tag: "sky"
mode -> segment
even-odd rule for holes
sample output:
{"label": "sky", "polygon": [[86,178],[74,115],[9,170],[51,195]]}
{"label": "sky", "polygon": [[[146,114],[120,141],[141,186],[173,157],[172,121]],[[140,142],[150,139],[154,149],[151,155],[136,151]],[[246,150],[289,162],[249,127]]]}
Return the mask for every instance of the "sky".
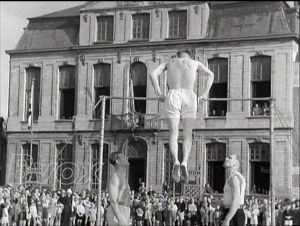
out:
{"label": "sky", "polygon": [[68,2],[66,1],[0,1],[0,67],[0,117],[4,117],[6,119],[8,115],[8,105],[9,75],[9,55],[4,52],[7,50],[12,50],[15,48],[23,33],[23,29],[27,26],[29,22],[27,18],[35,17],[72,7],[80,5],[85,3],[87,1],[72,1]]}

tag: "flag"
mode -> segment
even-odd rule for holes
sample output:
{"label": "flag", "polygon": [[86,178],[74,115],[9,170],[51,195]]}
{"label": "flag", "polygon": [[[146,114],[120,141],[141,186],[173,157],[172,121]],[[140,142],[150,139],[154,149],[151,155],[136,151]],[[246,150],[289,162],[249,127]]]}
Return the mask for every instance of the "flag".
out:
{"label": "flag", "polygon": [[30,92],[30,98],[28,108],[27,118],[28,122],[28,129],[32,129],[33,119],[33,108],[34,92],[34,78],[32,81]]}

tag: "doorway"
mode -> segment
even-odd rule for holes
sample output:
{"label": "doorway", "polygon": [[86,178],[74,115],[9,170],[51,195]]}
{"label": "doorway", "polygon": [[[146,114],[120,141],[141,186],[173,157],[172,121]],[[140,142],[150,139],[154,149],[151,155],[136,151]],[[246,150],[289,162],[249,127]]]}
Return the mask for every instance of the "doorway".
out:
{"label": "doorway", "polygon": [[219,193],[223,193],[223,190],[225,182],[225,168],[223,167],[223,163],[225,162],[217,161],[208,161],[207,170],[208,168],[208,180],[210,184],[210,186],[213,190],[218,192]]}
{"label": "doorway", "polygon": [[139,190],[140,185],[140,181],[142,182],[146,182],[145,171],[145,165],[146,167],[145,159],[137,158],[130,158],[129,161],[130,165],[129,170],[129,181],[130,189],[136,191],[134,192],[138,192]]}
{"label": "doorway", "polygon": [[252,188],[255,184],[257,193],[264,194],[269,194],[270,184],[270,162],[251,162],[251,164],[252,186]]}
{"label": "doorway", "polygon": [[146,183],[147,178],[146,178],[147,156],[147,145],[145,141],[141,139],[133,139],[128,142],[127,149],[127,157],[128,155],[130,165],[128,173],[128,181],[130,188],[136,192],[138,192],[139,188],[141,184],[139,183],[144,182],[147,188],[148,186]]}

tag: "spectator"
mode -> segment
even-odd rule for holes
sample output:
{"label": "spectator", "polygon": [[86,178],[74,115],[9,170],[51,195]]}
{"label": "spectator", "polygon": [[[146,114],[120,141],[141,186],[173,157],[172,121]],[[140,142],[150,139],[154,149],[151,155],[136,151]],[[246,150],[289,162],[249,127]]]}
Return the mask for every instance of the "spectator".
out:
{"label": "spectator", "polygon": [[253,109],[253,115],[255,116],[264,114],[263,113],[262,108],[260,107],[258,103],[256,103],[254,108]]}

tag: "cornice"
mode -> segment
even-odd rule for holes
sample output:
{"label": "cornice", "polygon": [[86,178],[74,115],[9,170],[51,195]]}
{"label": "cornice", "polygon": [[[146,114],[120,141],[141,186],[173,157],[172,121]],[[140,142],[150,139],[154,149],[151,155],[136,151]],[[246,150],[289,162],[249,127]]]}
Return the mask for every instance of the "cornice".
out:
{"label": "cornice", "polygon": [[82,9],[78,11],[81,13],[88,13],[103,12],[122,11],[136,11],[137,9],[141,9],[145,10],[154,9],[161,8],[159,9],[166,8],[173,8],[176,6],[189,6],[192,4],[198,4],[196,5],[203,4],[204,4],[208,1],[189,1],[177,3],[168,3],[168,1],[157,1],[159,2],[163,2],[165,3],[161,3],[146,5],[130,5],[118,6],[110,8],[100,9]]}
{"label": "cornice", "polygon": [[247,37],[237,38],[203,39],[190,39],[184,40],[180,39],[176,40],[168,40],[160,41],[152,42],[154,41],[144,42],[134,42],[132,41],[124,43],[116,44],[97,44],[81,46],[75,46],[67,48],[40,49],[24,50],[8,50],[4,52],[7,54],[30,53],[49,52],[71,51],[101,49],[120,48],[146,47],[153,47],[171,45],[194,44],[209,44],[213,43],[232,42],[237,42],[266,40],[278,39],[289,38],[295,39],[299,42],[299,34],[295,33],[291,33],[287,34],[262,36]]}

